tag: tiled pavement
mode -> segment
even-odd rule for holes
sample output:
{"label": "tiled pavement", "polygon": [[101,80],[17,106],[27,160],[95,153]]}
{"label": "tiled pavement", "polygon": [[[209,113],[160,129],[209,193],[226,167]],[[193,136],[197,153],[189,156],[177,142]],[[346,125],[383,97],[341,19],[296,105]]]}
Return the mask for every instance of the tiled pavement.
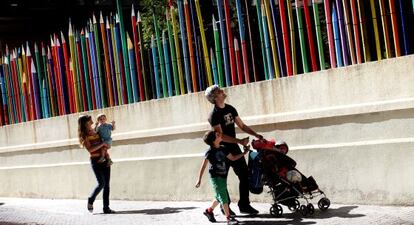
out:
{"label": "tiled pavement", "polygon": [[[147,201],[111,201],[111,208],[118,212],[115,214],[102,214],[102,201],[95,201],[95,210],[93,214],[89,213],[86,209],[86,200],[67,200],[33,199],[0,198],[0,225],[21,225],[25,224],[36,225],[91,225],[95,224],[104,225],[108,224],[115,225],[139,224],[146,225],[156,224],[165,225],[207,225],[211,224],[204,216],[202,212],[209,204],[209,202],[165,202],[155,201],[151,202]],[[264,203],[253,203],[252,205],[261,212],[256,217],[240,216],[237,217],[241,224],[263,225],[294,224],[304,225],[313,224],[324,224],[328,225],[340,224],[347,225],[382,224],[387,225],[414,224],[414,207],[390,206],[346,205],[333,204],[327,211],[322,212],[318,209],[315,210],[315,214],[307,217],[303,217],[298,213],[292,213],[287,208],[283,208],[285,214],[280,218],[274,218],[269,215],[269,208],[270,204]],[[225,218],[221,214],[217,208],[214,214],[216,214],[217,224],[225,224]],[[231,205],[235,212],[238,213],[237,206]]]}

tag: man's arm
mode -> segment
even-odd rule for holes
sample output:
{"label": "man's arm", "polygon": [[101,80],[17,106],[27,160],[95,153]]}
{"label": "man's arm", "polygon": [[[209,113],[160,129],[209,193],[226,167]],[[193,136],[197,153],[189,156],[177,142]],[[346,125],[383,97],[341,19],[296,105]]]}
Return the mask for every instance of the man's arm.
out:
{"label": "man's arm", "polygon": [[240,144],[244,146],[248,144],[249,140],[248,136],[247,138],[240,139],[231,137],[225,134],[224,135],[220,125],[215,125],[217,126],[213,126],[213,128],[216,132],[220,132],[222,135],[223,142],[231,143]]}
{"label": "man's arm", "polygon": [[234,155],[230,153],[226,156],[229,160],[234,161],[235,161],[243,157],[245,157],[243,156],[249,152],[249,147],[247,146],[244,147],[244,152],[236,155]]}
{"label": "man's arm", "polygon": [[255,131],[245,124],[244,123],[238,115],[235,119],[235,122],[240,129],[249,134],[254,136],[259,139],[263,139],[263,136],[258,134],[258,133],[255,132]]}

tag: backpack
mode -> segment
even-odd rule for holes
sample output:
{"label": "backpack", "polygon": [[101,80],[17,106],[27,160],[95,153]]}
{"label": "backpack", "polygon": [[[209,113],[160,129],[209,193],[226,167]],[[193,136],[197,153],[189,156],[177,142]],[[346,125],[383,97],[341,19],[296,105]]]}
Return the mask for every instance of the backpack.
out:
{"label": "backpack", "polygon": [[259,194],[263,192],[263,183],[262,179],[263,171],[262,166],[261,155],[254,151],[250,151],[249,154],[248,165],[248,169],[249,177],[248,175],[249,181],[249,191],[254,194]]}

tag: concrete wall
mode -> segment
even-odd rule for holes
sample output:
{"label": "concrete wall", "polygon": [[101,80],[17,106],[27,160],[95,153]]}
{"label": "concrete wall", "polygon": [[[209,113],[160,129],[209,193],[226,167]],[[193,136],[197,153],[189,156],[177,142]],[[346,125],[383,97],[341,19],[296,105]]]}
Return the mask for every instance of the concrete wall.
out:
{"label": "concrete wall", "polygon": [[[321,187],[334,203],[414,204],[414,171],[411,167],[414,160],[414,56],[394,59],[280,79],[227,88],[228,102],[236,107],[244,122],[266,137],[286,140],[291,146],[290,154],[298,163],[298,167],[303,173],[314,176]],[[187,95],[139,103],[90,112],[94,117],[101,111],[117,122],[117,130],[113,133],[114,144],[110,152],[115,163],[112,168],[111,199],[150,200],[207,200],[212,199],[207,172],[200,189],[193,188],[205,148],[200,136],[209,128],[206,119],[213,106],[205,100],[203,92]],[[54,198],[86,198],[96,183],[88,161],[88,151],[79,147],[77,140],[77,120],[78,114],[7,126],[0,128],[0,196]],[[231,171],[229,187],[232,198],[237,199],[237,183]],[[271,202],[270,194],[253,195],[252,200]],[[241,138],[247,135],[239,134]]]}

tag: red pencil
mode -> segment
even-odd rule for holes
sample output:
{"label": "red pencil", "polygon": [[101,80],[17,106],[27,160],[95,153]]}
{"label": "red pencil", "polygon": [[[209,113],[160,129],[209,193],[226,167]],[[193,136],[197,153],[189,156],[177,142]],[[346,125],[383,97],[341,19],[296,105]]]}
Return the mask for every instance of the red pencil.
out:
{"label": "red pencil", "polygon": [[60,78],[60,71],[58,62],[56,55],[57,52],[55,44],[51,36],[51,52],[48,52],[48,54],[50,53],[51,54],[51,58],[53,62],[53,67],[55,78],[55,86],[57,95],[56,97],[58,106],[58,110],[59,114],[57,115],[63,115],[64,113],[62,106],[63,102],[61,96],[62,96],[62,92]]}
{"label": "red pencil", "polygon": [[293,74],[292,61],[290,49],[289,40],[289,33],[287,25],[286,16],[285,5],[284,0],[279,0],[279,7],[281,20],[282,28],[282,33],[284,45],[284,49],[286,62],[286,65],[288,76],[292,76]]}
{"label": "red pencil", "polygon": [[356,47],[357,59],[358,64],[361,64],[362,62],[361,51],[360,42],[359,25],[358,20],[358,15],[356,9],[355,2],[356,1],[352,0],[350,2],[352,18],[353,22],[354,39]]}
{"label": "red pencil", "polygon": [[27,76],[29,81],[30,101],[30,108],[31,120],[35,120],[38,119],[37,116],[35,104],[35,99],[34,84],[32,78],[31,64],[32,62],[31,54],[28,42],[27,44],[26,57],[26,76]]}
{"label": "red pencil", "polygon": [[224,9],[226,21],[226,26],[228,42],[229,50],[230,67],[232,80],[232,85],[237,85],[236,71],[235,56],[234,51],[234,47],[232,31],[231,26],[230,7],[228,1],[229,0],[224,0]]}
{"label": "red pencil", "polygon": [[312,29],[312,22],[310,17],[310,13],[308,5],[308,0],[303,0],[304,8],[305,19],[307,31],[308,39],[308,45],[309,43],[311,57],[312,71],[317,71],[318,68],[317,67],[316,53],[314,44],[315,42],[314,41]]}
{"label": "red pencil", "polygon": [[241,58],[239,46],[237,38],[234,38],[234,46],[236,58],[236,63],[238,79],[238,84],[243,84],[243,72]]}
{"label": "red pencil", "polygon": [[55,39],[55,55],[57,68],[58,74],[57,72],[57,77],[59,84],[60,90],[61,96],[60,94],[61,105],[60,107],[62,112],[62,116],[66,114],[66,107],[64,89],[63,84],[64,86],[63,78],[64,80],[64,74],[62,68],[65,65],[61,65],[61,59],[59,53],[60,47],[60,43],[58,38],[56,34],[54,35]]}
{"label": "red pencil", "polygon": [[133,37],[134,41],[135,53],[135,59],[137,67],[136,66],[138,73],[138,82],[140,97],[141,101],[144,101],[145,99],[145,94],[143,82],[143,78],[141,64],[140,54],[139,50],[140,46],[138,43],[137,23],[137,21],[134,10],[134,6],[132,5],[131,19],[132,25]]}
{"label": "red pencil", "polygon": [[69,62],[69,58],[68,54],[67,45],[63,34],[61,31],[61,36],[63,51],[64,60],[65,64],[65,68],[66,76],[69,101],[70,108],[70,112],[73,113],[77,112],[75,101],[75,96],[73,88],[73,81],[70,69]]}
{"label": "red pencil", "polygon": [[389,2],[391,18],[392,29],[393,33],[394,45],[396,53],[396,57],[402,56],[401,55],[401,53],[399,41],[399,35],[398,28],[399,24],[398,24],[396,12],[395,5],[395,0],[389,0]]}
{"label": "red pencil", "polygon": [[330,4],[329,0],[324,0],[325,13],[327,30],[328,35],[329,51],[330,58],[331,68],[336,68],[336,62],[334,44],[333,34],[332,21],[331,17]]}
{"label": "red pencil", "polygon": [[104,53],[105,66],[105,70],[107,93],[109,101],[109,104],[111,107],[115,105],[114,103],[112,85],[111,78],[111,74],[110,69],[111,71],[109,59],[108,45],[107,41],[105,24],[103,19],[102,12],[100,12],[100,28],[102,37],[102,41]]}

